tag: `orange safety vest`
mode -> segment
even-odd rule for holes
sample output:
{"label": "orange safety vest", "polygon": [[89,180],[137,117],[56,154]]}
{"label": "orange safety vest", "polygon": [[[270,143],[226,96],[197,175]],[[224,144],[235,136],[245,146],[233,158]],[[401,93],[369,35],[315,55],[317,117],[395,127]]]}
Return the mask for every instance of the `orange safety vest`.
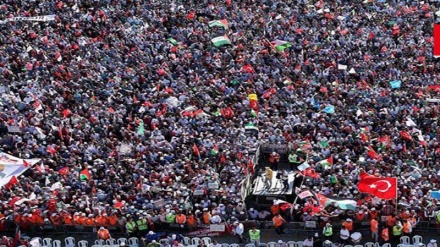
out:
{"label": "orange safety vest", "polygon": [[371,219],[378,218],[378,214],[379,216],[378,211],[370,211],[369,214]]}
{"label": "orange safety vest", "polygon": [[404,211],[401,215],[401,219],[406,220],[410,217],[410,214],[406,214]]}
{"label": "orange safety vest", "polygon": [[270,208],[272,214],[275,215],[280,213],[280,209],[279,205],[272,205]]}
{"label": "orange safety vest", "polygon": [[204,224],[210,224],[210,220],[211,216],[210,213],[204,213],[203,216],[203,220]]}
{"label": "orange safety vest", "polygon": [[189,215],[191,216],[188,216],[187,221],[188,226],[193,227],[195,227],[197,224],[195,217],[193,215]]}
{"label": "orange safety vest", "polygon": [[344,221],[342,225],[345,226],[348,231],[352,231],[353,229],[353,222],[352,221],[350,222]]}
{"label": "orange safety vest", "polygon": [[89,225],[90,226],[95,224],[95,222],[94,218],[86,218],[84,222],[85,225]]}
{"label": "orange safety vest", "polygon": [[411,225],[409,221],[405,221],[405,223],[403,225],[403,232],[406,233],[411,233]]}
{"label": "orange safety vest", "polygon": [[73,219],[71,215],[67,214],[66,214],[63,216],[64,224],[71,225],[73,224]]}
{"label": "orange safety vest", "polygon": [[179,224],[184,224],[185,220],[186,220],[186,216],[183,214],[179,214],[177,215],[176,216],[176,222]]}
{"label": "orange safety vest", "polygon": [[74,215],[72,220],[72,224],[79,224],[79,221],[81,216],[77,215]]}
{"label": "orange safety vest", "polygon": [[95,221],[96,225],[101,226],[107,226],[108,224],[108,222],[107,217],[100,215],[98,215],[95,219]]}
{"label": "orange safety vest", "polygon": [[107,229],[101,230],[102,229],[98,230],[98,235],[99,239],[101,239],[106,240],[110,238],[110,234],[108,230]]}
{"label": "orange safety vest", "polygon": [[62,225],[61,224],[61,217],[58,215],[53,216],[55,217],[50,216],[50,221],[56,226]]}
{"label": "orange safety vest", "polygon": [[116,226],[118,223],[118,219],[116,215],[113,215],[108,217],[108,221],[111,226]]}
{"label": "orange safety vest", "polygon": [[80,225],[85,225],[85,222],[87,218],[83,216],[79,216],[77,220],[77,224]]}
{"label": "orange safety vest", "polygon": [[389,232],[388,228],[384,228],[382,231],[381,236],[382,237],[384,241],[388,241],[389,239]]}
{"label": "orange safety vest", "polygon": [[378,221],[374,219],[371,219],[370,224],[370,228],[372,232],[378,232],[379,228],[378,225]]}
{"label": "orange safety vest", "polygon": [[387,218],[387,226],[391,227],[395,225],[396,221],[396,218],[393,218],[390,214]]}
{"label": "orange safety vest", "polygon": [[365,213],[362,214],[356,213],[356,217],[358,221],[361,221],[365,219]]}
{"label": "orange safety vest", "polygon": [[283,218],[280,216],[275,216],[273,219],[273,223],[275,227],[278,227],[282,225],[283,223]]}

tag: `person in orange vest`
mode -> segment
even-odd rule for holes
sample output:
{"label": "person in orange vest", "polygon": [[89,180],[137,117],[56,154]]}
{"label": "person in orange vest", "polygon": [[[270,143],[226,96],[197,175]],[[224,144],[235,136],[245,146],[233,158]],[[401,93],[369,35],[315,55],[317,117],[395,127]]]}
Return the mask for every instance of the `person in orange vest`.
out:
{"label": "person in orange vest", "polygon": [[381,237],[383,241],[382,245],[384,243],[388,243],[390,239],[389,230],[388,226],[386,225],[384,225],[383,230],[381,232]]}
{"label": "person in orange vest", "polygon": [[386,222],[387,226],[389,229],[390,231],[395,224],[396,224],[397,220],[397,218],[395,214],[393,213],[389,215],[388,214]]}
{"label": "person in orange vest", "polygon": [[415,227],[416,227],[419,221],[419,219],[417,215],[413,209],[412,212],[413,210],[412,214],[408,220],[409,220],[412,226],[413,233],[415,231]]}
{"label": "person in orange vest", "polygon": [[181,228],[184,228],[184,226],[187,220],[186,216],[184,214],[183,215],[181,211],[178,211],[177,215],[176,216],[176,223],[180,225]]}
{"label": "person in orange vest", "polygon": [[342,223],[342,226],[345,226],[346,229],[351,232],[353,229],[353,223],[352,219],[348,218]]}
{"label": "person in orange vest", "polygon": [[84,225],[89,226],[93,226],[95,225],[95,221],[94,216],[93,214],[89,214],[87,218],[85,218],[84,223]]}
{"label": "person in orange vest", "polygon": [[188,227],[190,230],[195,228],[197,225],[197,221],[194,215],[190,212],[189,214],[188,212],[187,223]]}
{"label": "person in orange vest", "polygon": [[85,213],[80,213],[82,214],[78,217],[77,222],[78,225],[85,225],[85,222],[87,218]]}
{"label": "person in orange vest", "polygon": [[202,220],[203,218],[203,223],[206,224],[210,224],[211,216],[210,211],[209,213],[208,208],[204,208],[203,211],[204,211],[203,213]]}
{"label": "person in orange vest", "polygon": [[75,212],[73,217],[72,220],[72,224],[77,225],[79,225],[79,221],[81,217],[81,213],[77,212]]}
{"label": "person in orange vest", "polygon": [[70,213],[66,212],[64,212],[63,215],[63,224],[68,225],[72,225],[73,223],[73,218]]}
{"label": "person in orange vest", "polygon": [[107,217],[109,225],[112,226],[116,226],[118,223],[118,218],[117,213],[116,215],[115,213]]}
{"label": "person in orange vest", "polygon": [[378,220],[379,216],[379,213],[374,207],[370,209],[368,213],[369,213],[369,218],[372,219],[377,218]]}
{"label": "person in orange vest", "polygon": [[50,217],[49,218],[50,222],[55,226],[60,226],[62,222],[61,216],[56,213],[52,213]]}
{"label": "person in orange vest", "polygon": [[36,225],[42,225],[44,224],[44,220],[42,216],[39,214],[38,210],[34,210],[34,212],[32,214],[31,218],[31,222]]}
{"label": "person in orange vest", "polygon": [[108,225],[108,221],[105,213],[103,214],[98,214],[95,218],[95,224],[98,226],[106,226]]}
{"label": "person in orange vest", "polygon": [[278,202],[274,202],[274,203],[270,208],[271,213],[274,215],[280,214],[280,209],[279,204]]}
{"label": "person in orange vest", "polygon": [[274,225],[275,230],[278,235],[284,234],[284,225],[287,223],[285,219],[279,214],[278,214],[274,216],[272,220]]}
{"label": "person in orange vest", "polygon": [[411,216],[410,212],[411,211],[407,210],[402,212],[401,211],[400,218],[405,221],[406,220]]}
{"label": "person in orange vest", "polygon": [[355,214],[357,222],[361,222],[365,220],[366,220],[367,213],[362,210],[358,210],[360,211],[356,212],[356,214]]}
{"label": "person in orange vest", "polygon": [[106,230],[102,225],[98,231],[97,230],[98,239],[105,240],[112,238],[110,233],[107,228]]}
{"label": "person in orange vest", "polygon": [[403,234],[404,236],[408,236],[411,237],[412,235],[413,230],[412,227],[411,223],[408,219],[403,221]]}
{"label": "person in orange vest", "polygon": [[373,240],[376,242],[378,241],[378,238],[379,224],[377,220],[377,218],[372,218],[370,221],[370,228],[372,235],[371,235]]}
{"label": "person in orange vest", "polygon": [[280,161],[280,157],[281,158],[279,154],[274,151],[275,152],[272,152],[269,156],[269,162],[271,165],[271,169],[274,170],[278,170],[278,165]]}

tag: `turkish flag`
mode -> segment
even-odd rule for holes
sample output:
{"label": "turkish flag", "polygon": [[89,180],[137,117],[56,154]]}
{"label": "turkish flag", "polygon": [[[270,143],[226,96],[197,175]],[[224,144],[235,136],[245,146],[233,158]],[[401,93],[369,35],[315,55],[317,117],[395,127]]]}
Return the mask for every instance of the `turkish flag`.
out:
{"label": "turkish flag", "polygon": [[439,57],[440,55],[440,24],[434,24],[433,36],[434,36],[433,52],[433,56],[435,57]]}
{"label": "turkish flag", "polygon": [[397,197],[397,177],[389,178],[382,178],[371,176],[361,176],[361,180],[358,184],[358,188],[359,192],[370,193],[378,198],[388,200],[393,199]]}

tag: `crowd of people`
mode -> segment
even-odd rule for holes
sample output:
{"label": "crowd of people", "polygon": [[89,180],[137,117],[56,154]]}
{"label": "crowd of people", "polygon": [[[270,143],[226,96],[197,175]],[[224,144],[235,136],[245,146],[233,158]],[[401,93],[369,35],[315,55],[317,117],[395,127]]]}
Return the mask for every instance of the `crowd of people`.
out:
{"label": "crowd of people", "polygon": [[[130,222],[141,222],[142,232],[164,223],[172,223],[191,228],[204,224],[251,219],[272,220],[274,212],[270,208],[246,209],[241,193],[241,181],[250,172],[249,163],[261,143],[285,145],[294,151],[308,143],[308,162],[320,176],[305,179],[304,187],[326,195],[359,200],[358,209],[348,212],[332,204],[318,213],[307,211],[309,201],[299,201],[290,212],[279,212],[287,220],[319,220],[322,228],[334,218],[344,219],[348,216],[367,215],[376,210],[381,216],[396,215],[403,221],[406,216],[424,220],[440,221],[437,201],[429,196],[431,191],[439,190],[440,169],[439,84],[439,60],[432,56],[433,35],[432,26],[438,19],[435,1],[306,1],[237,0],[213,1],[159,1],[113,0],[61,1],[38,0],[32,1],[4,0],[1,4],[0,19],[55,15],[55,20],[42,21],[22,20],[2,22],[0,33],[0,144],[3,152],[22,158],[40,158],[41,162],[19,177],[16,185],[2,188],[0,192],[0,219],[14,220],[25,230],[30,225],[51,222],[55,224],[118,225],[130,232]],[[361,170],[376,176],[399,177],[398,200],[382,201],[358,192],[356,185]],[[329,170],[320,165],[318,161],[333,156],[334,163]],[[213,44],[212,39],[221,36],[229,38],[224,45]],[[246,135],[246,126],[258,127],[258,135]],[[227,25],[209,25],[214,20],[226,20]],[[14,203],[21,198],[32,198],[18,206]],[[18,126],[20,131],[8,132],[8,126]],[[281,40],[290,44],[280,49]]]}

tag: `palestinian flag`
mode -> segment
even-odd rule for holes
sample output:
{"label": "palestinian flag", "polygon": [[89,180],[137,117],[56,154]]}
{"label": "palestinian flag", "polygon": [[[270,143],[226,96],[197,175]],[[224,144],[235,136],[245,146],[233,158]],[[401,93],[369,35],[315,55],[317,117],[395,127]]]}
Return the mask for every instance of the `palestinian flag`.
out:
{"label": "palestinian flag", "polygon": [[357,206],[357,202],[354,200],[339,198],[330,198],[325,196],[321,194],[316,194],[317,197],[319,201],[319,204],[323,207],[325,207],[329,205],[334,202],[336,202],[336,205],[340,207],[341,209],[346,210],[355,210],[356,206]]}
{"label": "palestinian flag", "polygon": [[259,130],[257,126],[256,125],[252,123],[249,123],[245,126],[245,130],[257,130],[258,131]]}
{"label": "palestinian flag", "polygon": [[218,153],[219,152],[217,144],[216,146],[215,144],[211,151],[211,155],[216,156]]}
{"label": "palestinian flag", "polygon": [[251,115],[255,117],[259,116],[258,115],[258,112],[253,109],[251,109]]}
{"label": "palestinian flag", "polygon": [[281,52],[285,50],[287,48],[291,47],[292,45],[292,44],[286,41],[278,40],[274,40],[276,41],[272,41],[271,43],[276,50],[277,52]]}
{"label": "palestinian flag", "polygon": [[333,159],[331,155],[329,158],[319,161],[318,164],[323,166],[325,169],[329,169],[333,164]]}
{"label": "palestinian flag", "polygon": [[80,180],[90,180],[90,178],[91,176],[89,171],[88,168],[86,168],[80,172]]}
{"label": "palestinian flag", "polygon": [[215,116],[221,116],[221,112],[220,109],[216,109],[218,110],[212,114]]}
{"label": "palestinian flag", "polygon": [[226,35],[222,36],[221,36],[214,38],[211,40],[214,45],[214,46],[218,47],[224,45],[231,45],[231,41],[229,39]]}
{"label": "palestinian flag", "polygon": [[178,41],[173,38],[169,37],[171,38],[166,39],[174,45],[178,45]]}
{"label": "palestinian flag", "polygon": [[223,20],[215,20],[211,21],[208,23],[209,27],[223,27],[224,29],[228,29],[228,21],[225,19],[221,19]]}

